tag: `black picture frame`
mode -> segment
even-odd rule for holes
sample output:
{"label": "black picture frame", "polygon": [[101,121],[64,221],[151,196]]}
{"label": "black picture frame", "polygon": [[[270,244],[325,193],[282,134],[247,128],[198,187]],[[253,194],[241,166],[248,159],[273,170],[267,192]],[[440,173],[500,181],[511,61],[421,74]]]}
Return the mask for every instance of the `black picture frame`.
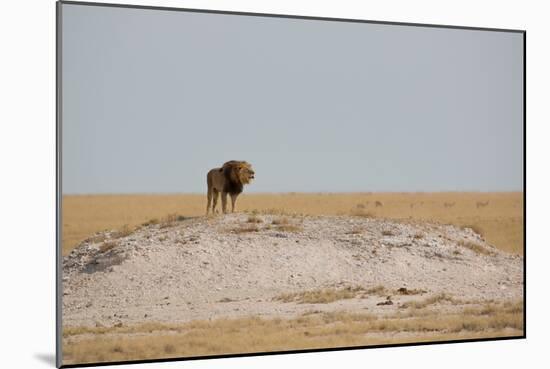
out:
{"label": "black picture frame", "polygon": [[[527,210],[526,147],[527,143],[526,136],[527,101],[526,96],[526,42],[527,30],[435,24],[370,20],[282,14],[260,13],[218,10],[171,7],[89,2],[58,0],[56,4],[56,334],[56,366],[62,368],[92,367],[97,366],[154,363],[239,357],[341,351],[448,344],[457,343],[494,341],[527,339],[527,292],[526,277],[527,265],[526,261],[527,225]],[[168,358],[145,360],[118,361],[78,364],[62,364],[62,254],[61,250],[62,218],[62,144],[62,106],[63,100],[62,87],[62,44],[61,39],[63,30],[62,19],[62,8],[63,4],[95,7],[139,9],[208,14],[217,14],[253,17],[296,19],[300,20],[373,24],[418,27],[444,28],[459,30],[470,30],[494,32],[519,33],[523,36],[523,188],[523,279],[524,283],[523,294],[523,334],[518,336],[451,340],[427,342],[401,343],[377,345],[292,350],[199,356],[176,358]]]}

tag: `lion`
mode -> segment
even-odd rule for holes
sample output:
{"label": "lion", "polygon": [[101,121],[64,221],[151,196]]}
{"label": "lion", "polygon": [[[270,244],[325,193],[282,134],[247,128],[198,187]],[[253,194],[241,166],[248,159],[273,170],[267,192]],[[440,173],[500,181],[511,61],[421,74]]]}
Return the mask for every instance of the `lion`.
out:
{"label": "lion", "polygon": [[215,168],[210,170],[207,175],[207,205],[206,214],[208,215],[212,202],[212,211],[214,214],[217,203],[218,195],[221,191],[222,208],[223,214],[227,213],[227,193],[231,198],[231,212],[234,212],[236,200],[239,194],[243,192],[244,185],[250,184],[255,177],[255,173],[251,166],[248,162],[232,160],[223,164],[221,168]]}

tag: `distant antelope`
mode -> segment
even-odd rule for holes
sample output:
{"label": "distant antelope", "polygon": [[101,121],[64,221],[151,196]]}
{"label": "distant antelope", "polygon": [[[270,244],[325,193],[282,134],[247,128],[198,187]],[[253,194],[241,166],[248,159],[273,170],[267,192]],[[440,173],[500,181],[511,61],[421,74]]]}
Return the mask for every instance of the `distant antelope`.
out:
{"label": "distant antelope", "polygon": [[445,208],[449,208],[454,206],[455,204],[455,202],[450,203],[446,202],[445,201],[444,206]]}
{"label": "distant antelope", "polygon": [[375,202],[375,207],[382,207],[383,206],[382,202],[378,201]]}
{"label": "distant antelope", "polygon": [[478,201],[476,204],[477,209],[478,208],[482,207],[486,207],[489,203],[488,199],[487,201],[483,202]]}

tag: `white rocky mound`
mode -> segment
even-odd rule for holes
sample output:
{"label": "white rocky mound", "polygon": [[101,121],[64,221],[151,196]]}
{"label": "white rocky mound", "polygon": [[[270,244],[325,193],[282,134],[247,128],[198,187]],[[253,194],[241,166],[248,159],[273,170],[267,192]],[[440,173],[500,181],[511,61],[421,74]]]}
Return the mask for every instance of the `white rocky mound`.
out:
{"label": "white rocky mound", "polygon": [[130,324],[148,321],[175,322],[226,317],[260,316],[265,317],[293,317],[311,310],[340,310],[362,312],[383,313],[419,296],[381,296],[345,299],[323,304],[286,302],[276,298],[284,294],[322,289],[336,290],[350,287],[368,289],[381,286],[391,295],[399,291],[421,290],[423,297],[444,293],[457,299],[481,301],[509,301],[521,299],[523,294],[523,258],[505,253],[489,245],[473,231],[452,226],[421,223],[404,223],[381,219],[327,216],[293,218],[259,214],[260,223],[251,223],[247,214],[234,214],[208,218],[202,217],[145,226],[124,237],[114,238],[115,232],[99,234],[84,242],[63,259],[63,318],[64,326]]}

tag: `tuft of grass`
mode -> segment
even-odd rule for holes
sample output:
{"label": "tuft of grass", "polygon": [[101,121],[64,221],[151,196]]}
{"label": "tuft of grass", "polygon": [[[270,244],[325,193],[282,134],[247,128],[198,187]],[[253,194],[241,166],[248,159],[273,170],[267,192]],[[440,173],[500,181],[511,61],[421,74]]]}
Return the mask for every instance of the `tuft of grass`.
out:
{"label": "tuft of grass", "polygon": [[292,224],[288,217],[284,216],[286,217],[280,217],[272,220],[271,224],[275,226],[277,230],[284,232],[298,232],[302,230],[302,227],[298,225]]}
{"label": "tuft of grass", "polygon": [[262,223],[263,221],[260,217],[255,215],[252,215],[248,217],[247,222],[250,223]]}
{"label": "tuft of grass", "polygon": [[161,223],[160,222],[158,218],[153,218],[149,220],[143,223],[142,222],[142,226],[146,226],[153,225]]}
{"label": "tuft of grass", "polygon": [[117,246],[118,246],[118,242],[116,241],[106,241],[99,247],[99,251],[103,253],[104,253],[112,249]]}
{"label": "tuft of grass", "polygon": [[158,223],[160,223],[159,227],[160,229],[172,227],[176,225],[179,222],[187,219],[185,216],[179,215],[175,213],[171,213],[166,216],[159,221]]}
{"label": "tuft of grass", "polygon": [[298,232],[302,231],[302,228],[300,226],[292,224],[280,224],[282,225],[278,225],[277,228],[279,231],[286,232]]}
{"label": "tuft of grass", "polygon": [[176,352],[176,347],[172,344],[168,343],[164,345],[164,352],[168,354],[172,354]]}
{"label": "tuft of grass", "polygon": [[296,215],[299,213],[292,213],[286,210],[279,208],[269,208],[261,211],[262,214],[269,215],[288,216]]}
{"label": "tuft of grass", "polygon": [[111,236],[113,238],[122,238],[127,236],[131,234],[134,230],[127,224],[125,224],[121,229],[112,233]]}
{"label": "tuft of grass", "polygon": [[[388,290],[383,286],[379,285],[366,289],[360,286],[350,286],[342,288],[329,288],[283,294],[274,298],[275,301],[305,303],[328,303],[344,299],[349,299],[357,297],[362,298],[367,298],[372,295],[381,296],[387,296]],[[413,290],[417,291],[426,292],[419,290]]]}
{"label": "tuft of grass", "polygon": [[363,209],[354,209],[350,211],[350,215],[355,217],[370,218],[375,218],[375,214],[371,212],[367,211],[366,211]]}
{"label": "tuft of grass", "polygon": [[261,230],[255,225],[249,225],[247,226],[239,227],[231,229],[230,232],[238,234],[247,233],[257,232]]}
{"label": "tuft of grass", "polygon": [[365,231],[364,227],[354,227],[353,229],[345,233],[348,234],[361,234]]}
{"label": "tuft of grass", "polygon": [[418,289],[408,289],[404,287],[402,287],[395,291],[396,294],[403,295],[416,295],[420,294],[421,295],[428,292],[426,290]]}
{"label": "tuft of grass", "polygon": [[338,300],[355,298],[360,293],[365,290],[361,287],[347,287],[340,289],[331,289],[331,288],[291,293],[282,294],[274,298],[273,300],[285,302],[285,303],[294,302],[302,304],[308,303],[313,304],[330,303]]}
{"label": "tuft of grass", "polygon": [[477,254],[484,255],[494,255],[494,252],[490,250],[478,243],[471,241],[459,240],[458,243],[459,245],[468,249],[469,249]]}
{"label": "tuft of grass", "polygon": [[365,293],[364,296],[365,298],[365,295],[376,295],[381,296],[386,295],[387,290],[386,289],[384,286],[380,285],[373,287],[365,290],[364,293]]}
{"label": "tuft of grass", "polygon": [[94,235],[86,240],[87,241],[91,243],[100,243],[106,240],[107,238],[107,237],[105,233],[101,233]]}
{"label": "tuft of grass", "polygon": [[217,301],[223,303],[238,301],[227,297],[225,297],[223,298]]}
{"label": "tuft of grass", "polygon": [[436,295],[426,298],[420,301],[409,301],[404,303],[400,306],[401,308],[422,309],[435,304],[443,302],[449,302],[455,304],[459,303],[459,301],[444,293],[441,293]]}
{"label": "tuft of grass", "polygon": [[472,225],[465,225],[461,228],[464,229],[470,229],[477,234],[483,238],[484,236],[484,232],[483,230],[480,226],[475,224],[470,224]]}
{"label": "tuft of grass", "polygon": [[290,223],[289,219],[286,217],[279,217],[281,218],[274,219],[272,220],[272,224],[275,225],[285,225]]}

